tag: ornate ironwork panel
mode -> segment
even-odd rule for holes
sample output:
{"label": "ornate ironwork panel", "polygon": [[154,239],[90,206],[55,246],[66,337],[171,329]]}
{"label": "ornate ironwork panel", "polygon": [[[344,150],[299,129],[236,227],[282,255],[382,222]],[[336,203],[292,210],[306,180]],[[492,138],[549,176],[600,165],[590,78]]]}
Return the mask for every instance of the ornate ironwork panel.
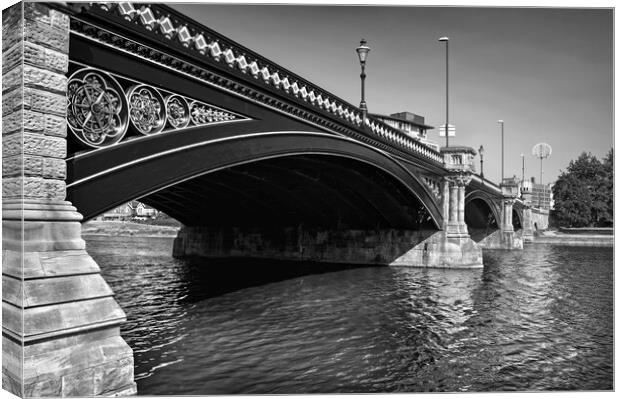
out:
{"label": "ornate ironwork panel", "polygon": [[100,71],[89,69],[82,69],[73,74],[68,82],[67,109],[67,120],[71,131],[79,141],[91,147],[102,147],[119,142],[126,133],[128,126],[127,102],[121,86],[118,81],[108,74]]}
{"label": "ornate ironwork panel", "polygon": [[235,119],[235,115],[227,112],[215,109],[206,105],[197,102],[193,102],[190,106],[191,120],[196,124],[205,124],[215,122],[219,122],[233,120]]}
{"label": "ornate ironwork panel", "polygon": [[166,120],[166,111],[164,101],[162,97],[157,90],[145,85],[139,85],[130,89],[127,96],[129,105],[129,113],[132,124],[141,134],[148,135],[158,133],[163,130]]}
{"label": "ornate ironwork panel", "polygon": [[171,95],[166,100],[166,105],[167,119],[170,126],[177,129],[185,128],[189,124],[190,120],[190,115],[189,106],[184,98],[180,96],[176,95]]}
{"label": "ornate ironwork panel", "polygon": [[87,67],[76,70],[69,79],[67,119],[71,132],[82,143],[89,147],[100,148],[115,144],[121,141],[128,131],[134,131],[140,135],[150,135],[217,123],[226,123],[250,120],[248,117],[204,102],[162,89],[156,88],[144,83],[105,72],[94,68]]}

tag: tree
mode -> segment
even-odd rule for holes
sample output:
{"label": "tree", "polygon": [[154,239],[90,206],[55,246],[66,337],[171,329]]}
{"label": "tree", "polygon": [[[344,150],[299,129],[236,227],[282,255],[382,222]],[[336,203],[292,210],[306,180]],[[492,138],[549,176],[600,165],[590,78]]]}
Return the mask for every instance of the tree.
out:
{"label": "tree", "polygon": [[612,147],[603,160],[603,170],[605,177],[604,191],[606,192],[606,196],[607,212],[608,219],[606,221],[608,225],[613,225],[614,195],[614,151]]}
{"label": "tree", "polygon": [[554,205],[554,216],[560,226],[581,227],[587,226],[590,222],[590,213],[591,199],[588,191],[573,174],[564,172],[559,176],[553,187]]}
{"label": "tree", "polygon": [[613,224],[613,148],[601,163],[597,158],[590,153],[583,152],[576,160],[570,162],[566,171],[560,175],[553,188],[553,192],[555,204],[554,217],[561,226],[583,227],[588,226],[601,226]]}

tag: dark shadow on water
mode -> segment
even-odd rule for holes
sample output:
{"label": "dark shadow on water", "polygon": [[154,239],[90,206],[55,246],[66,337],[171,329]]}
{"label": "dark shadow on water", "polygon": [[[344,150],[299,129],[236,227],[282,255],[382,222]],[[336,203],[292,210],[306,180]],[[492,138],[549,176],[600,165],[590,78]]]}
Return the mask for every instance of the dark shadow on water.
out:
{"label": "dark shadow on water", "polygon": [[93,236],[87,236],[87,250],[101,267],[105,279],[111,286],[120,300],[126,295],[130,297],[126,301],[133,302],[132,298],[140,293],[158,292],[169,301],[192,303],[249,287],[258,286],[314,274],[319,274],[366,267],[383,267],[378,265],[364,265],[277,260],[254,258],[207,258],[203,257],[171,258],[173,238]]}
{"label": "dark shadow on water", "polygon": [[182,302],[192,303],[249,287],[259,286],[309,275],[328,273],[351,269],[375,267],[386,267],[379,265],[358,265],[314,262],[304,261],[290,261],[248,258],[230,258],[222,259],[193,257],[181,260],[184,264],[180,277],[187,285],[187,295]]}

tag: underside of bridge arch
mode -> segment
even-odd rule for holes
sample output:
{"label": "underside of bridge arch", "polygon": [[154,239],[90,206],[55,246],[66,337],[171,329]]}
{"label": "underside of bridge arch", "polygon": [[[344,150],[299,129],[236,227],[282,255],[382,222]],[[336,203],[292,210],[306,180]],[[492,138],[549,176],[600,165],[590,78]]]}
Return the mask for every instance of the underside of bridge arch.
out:
{"label": "underside of bridge arch", "polygon": [[129,141],[116,146],[75,156],[69,164],[72,180],[68,187],[68,195],[86,220],[130,200],[137,199],[164,212],[184,224],[175,242],[173,256],[253,257],[367,264],[389,264],[438,231],[442,221],[438,199],[416,174],[415,168],[403,164],[381,151],[350,139],[315,132],[281,131],[233,135],[235,130],[228,130],[229,137],[213,138],[213,129],[206,129],[205,134],[197,134],[194,144],[173,148],[158,145],[160,140],[171,141],[172,135],[153,136]]}
{"label": "underside of bridge arch", "polygon": [[499,216],[495,210],[490,206],[486,199],[478,198],[473,198],[466,202],[465,209],[465,220],[471,237],[474,241],[478,242],[494,232],[499,228]]}
{"label": "underside of bridge arch", "polygon": [[442,219],[438,201],[414,172],[380,151],[349,139],[313,132],[263,132],[235,135],[235,131],[228,128],[229,137],[221,138],[213,134],[216,129],[206,129],[195,136],[195,142],[176,148],[159,144],[175,145],[173,135],[151,136],[74,157],[69,163],[68,196],[87,220],[114,207],[137,198],[163,211],[187,225],[238,226],[288,226],[301,224],[318,227],[419,229],[428,226],[441,226]]}
{"label": "underside of bridge arch", "polygon": [[387,173],[366,163],[347,158],[325,155],[295,155],[262,160],[231,167],[196,177],[165,188],[141,198],[143,202],[165,212],[188,226],[208,226],[214,228],[233,226],[237,227],[276,228],[298,226],[320,229],[406,229],[410,230],[433,229],[434,223],[429,213],[419,199]]}
{"label": "underside of bridge arch", "polygon": [[514,232],[522,229],[522,213],[515,207],[513,207],[513,211],[512,218]]}

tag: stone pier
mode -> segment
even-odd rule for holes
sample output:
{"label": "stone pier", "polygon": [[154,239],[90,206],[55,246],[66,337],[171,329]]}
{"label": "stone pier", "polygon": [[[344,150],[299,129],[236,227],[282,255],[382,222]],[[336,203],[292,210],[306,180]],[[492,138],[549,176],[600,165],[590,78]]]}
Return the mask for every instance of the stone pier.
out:
{"label": "stone pier", "polygon": [[241,257],[295,261],[379,265],[388,265],[415,245],[421,243],[436,232],[435,230],[398,230],[394,229],[374,230],[354,230],[350,229],[332,230],[303,228],[300,226],[277,229],[228,227],[224,228],[216,228],[204,226],[182,227],[174,241],[173,253],[175,257],[193,256],[219,258]]}
{"label": "stone pier", "polygon": [[85,250],[85,243],[81,237],[81,216],[66,198],[66,95],[69,41],[69,17],[40,3],[21,2],[3,11],[3,101],[2,106],[3,128],[3,192],[2,305],[3,309],[2,358],[3,388],[21,397],[128,395],[137,393],[133,375],[133,352],[120,336],[119,326],[126,318],[113,296],[113,292],[103,279],[98,266]]}
{"label": "stone pier", "polygon": [[209,258],[248,258],[327,263],[340,263],[362,265],[380,265],[453,268],[464,267],[480,267],[481,261],[474,245],[462,238],[456,239],[446,239],[445,232],[433,230],[398,230],[394,229],[378,230],[322,230],[297,228],[293,227],[277,229],[228,227],[224,228],[214,228],[205,226],[183,227],[175,239],[173,253],[175,257],[195,256]]}
{"label": "stone pier", "polygon": [[338,263],[447,268],[475,268],[483,266],[481,248],[470,238],[465,221],[465,189],[471,178],[474,150],[467,147],[451,147],[444,152],[449,171],[443,182],[442,208],[445,216],[442,230],[423,230],[419,231],[401,230],[313,230],[293,227],[271,230],[256,228],[210,228],[206,226],[185,227],[179,232],[174,245],[174,256],[229,257],[247,257],[285,260]]}
{"label": "stone pier", "polygon": [[449,173],[445,176],[442,191],[442,206],[444,221],[441,231],[433,230],[412,231],[406,230],[311,230],[292,227],[280,229],[276,231],[257,228],[210,228],[206,226],[185,227],[179,232],[174,245],[174,257],[192,256],[211,257],[248,257],[286,260],[338,263],[447,268],[477,268],[483,266],[481,248],[470,238],[465,220],[465,189],[471,180],[474,150],[468,147],[451,147],[442,150]]}
{"label": "stone pier", "polygon": [[471,239],[465,220],[465,189],[471,181],[474,170],[473,163],[476,152],[472,147],[443,147],[441,151],[448,174],[444,177],[442,195],[442,206],[444,217],[443,231],[437,233],[394,263],[418,263],[424,254],[423,249],[429,251],[423,260],[437,267],[465,268],[482,267],[482,248]]}
{"label": "stone pier", "polygon": [[473,158],[476,153],[471,147],[445,147],[440,150],[444,158],[444,164],[449,173],[444,178],[442,190],[442,208],[444,217],[443,230],[434,234],[392,262],[392,266],[415,266],[449,268],[472,268],[483,267],[482,248],[471,239],[465,220],[465,189],[472,179],[473,167]]}
{"label": "stone pier", "polygon": [[521,188],[521,192],[523,203],[522,230],[523,228],[522,237],[524,243],[530,243],[534,241],[534,224],[532,212],[532,198],[531,181],[524,181]]}
{"label": "stone pier", "polygon": [[519,187],[515,178],[509,178],[504,180],[500,185],[502,192],[500,228],[496,231],[479,242],[479,245],[486,249],[523,249],[523,241],[522,234],[516,234],[513,225],[513,208],[519,193]]}

